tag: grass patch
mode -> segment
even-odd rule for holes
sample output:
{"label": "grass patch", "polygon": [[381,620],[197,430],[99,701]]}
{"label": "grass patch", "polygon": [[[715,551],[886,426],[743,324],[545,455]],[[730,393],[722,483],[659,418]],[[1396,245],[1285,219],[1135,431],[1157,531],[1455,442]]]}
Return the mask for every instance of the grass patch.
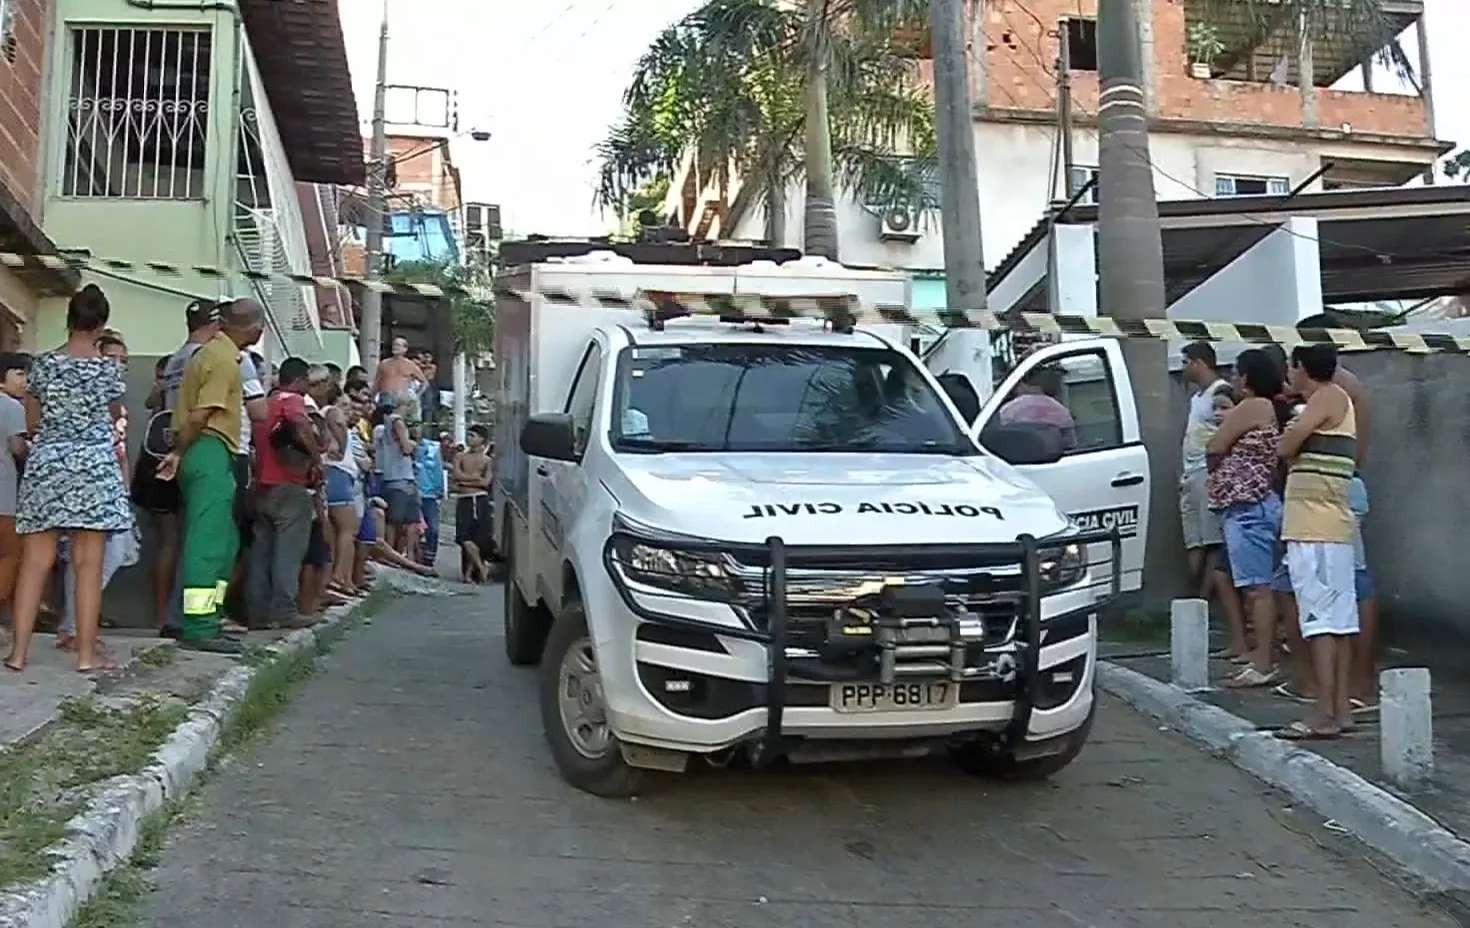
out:
{"label": "grass patch", "polygon": [[170,643],[147,648],[137,653],[134,660],[138,663],[151,668],[164,668],[172,665],[178,661],[178,648]]}
{"label": "grass patch", "polygon": [[187,714],[185,704],[147,696],[123,707],[111,707],[95,699],[68,700],[61,705],[60,718],[34,739],[0,752],[0,887],[45,877],[52,867],[54,849],[66,838],[68,821],[85,807],[92,787],[115,776],[139,772]]}

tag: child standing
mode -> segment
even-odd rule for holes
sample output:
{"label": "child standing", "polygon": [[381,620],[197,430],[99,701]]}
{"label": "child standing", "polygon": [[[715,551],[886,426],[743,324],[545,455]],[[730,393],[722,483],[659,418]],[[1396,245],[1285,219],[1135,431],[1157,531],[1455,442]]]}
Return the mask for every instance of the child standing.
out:
{"label": "child standing", "polygon": [[456,541],[461,550],[461,575],[466,582],[477,583],[488,582],[488,570],[484,560],[492,532],[490,509],[491,461],[486,452],[488,435],[483,427],[475,426],[470,429],[467,449],[455,456],[451,478],[451,491],[456,500]]}
{"label": "child standing", "polygon": [[445,471],[440,442],[426,434],[419,434],[415,451],[415,473],[418,484],[424,528],[421,540],[420,561],[426,566],[433,567],[436,563],[440,540],[441,504],[445,489]]}

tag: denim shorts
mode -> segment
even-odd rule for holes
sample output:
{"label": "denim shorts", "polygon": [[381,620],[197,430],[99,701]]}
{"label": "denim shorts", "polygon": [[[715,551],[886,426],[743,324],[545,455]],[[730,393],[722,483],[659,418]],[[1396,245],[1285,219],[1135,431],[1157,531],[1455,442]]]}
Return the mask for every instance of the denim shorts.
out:
{"label": "denim shorts", "polygon": [[1260,502],[1231,505],[1222,511],[1223,532],[1232,577],[1236,588],[1268,586],[1272,583],[1279,561],[1278,542],[1282,519],[1282,505],[1279,495],[1272,493]]}
{"label": "denim shorts", "polygon": [[354,501],[355,484],[351,476],[341,468],[328,466],[325,470],[325,478],[327,505],[332,508],[352,505]]}

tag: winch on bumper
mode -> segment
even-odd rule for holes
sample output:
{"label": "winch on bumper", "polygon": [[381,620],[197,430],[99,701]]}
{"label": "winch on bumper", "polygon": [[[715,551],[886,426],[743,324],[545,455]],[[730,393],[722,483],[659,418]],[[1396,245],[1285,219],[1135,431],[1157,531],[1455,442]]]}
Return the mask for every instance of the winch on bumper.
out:
{"label": "winch on bumper", "polygon": [[[603,559],[612,588],[638,625],[636,637],[611,667],[606,653],[600,658],[605,684],[633,683],[642,698],[640,707],[621,707],[609,692],[608,710],[626,747],[726,756],[729,748],[745,748],[756,761],[829,747],[835,755],[850,756],[858,743],[882,744],[874,753],[893,753],[894,742],[983,741],[996,750],[1014,752],[1039,739],[1033,717],[1053,715],[1092,677],[1093,617],[1121,588],[1121,537],[1117,530],[996,544],[790,547],[777,536],[754,546],[665,537],[619,521],[604,546]],[[1091,710],[1090,691],[1076,721],[1056,720],[1066,734],[1084,724]],[[1042,672],[1043,648],[1055,659]]]}

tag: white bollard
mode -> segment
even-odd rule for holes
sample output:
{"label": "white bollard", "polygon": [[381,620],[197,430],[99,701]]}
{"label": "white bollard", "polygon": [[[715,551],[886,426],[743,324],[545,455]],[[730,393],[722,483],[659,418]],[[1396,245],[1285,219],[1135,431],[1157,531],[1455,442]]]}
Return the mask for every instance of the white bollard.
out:
{"label": "white bollard", "polygon": [[1433,772],[1431,677],[1428,667],[1384,670],[1380,675],[1380,702],[1379,719],[1382,769],[1386,777],[1402,786],[1413,786],[1428,780]]}
{"label": "white bollard", "polygon": [[1209,621],[1207,601],[1199,599],[1175,599],[1171,605],[1171,660],[1173,685],[1187,691],[1209,689]]}

